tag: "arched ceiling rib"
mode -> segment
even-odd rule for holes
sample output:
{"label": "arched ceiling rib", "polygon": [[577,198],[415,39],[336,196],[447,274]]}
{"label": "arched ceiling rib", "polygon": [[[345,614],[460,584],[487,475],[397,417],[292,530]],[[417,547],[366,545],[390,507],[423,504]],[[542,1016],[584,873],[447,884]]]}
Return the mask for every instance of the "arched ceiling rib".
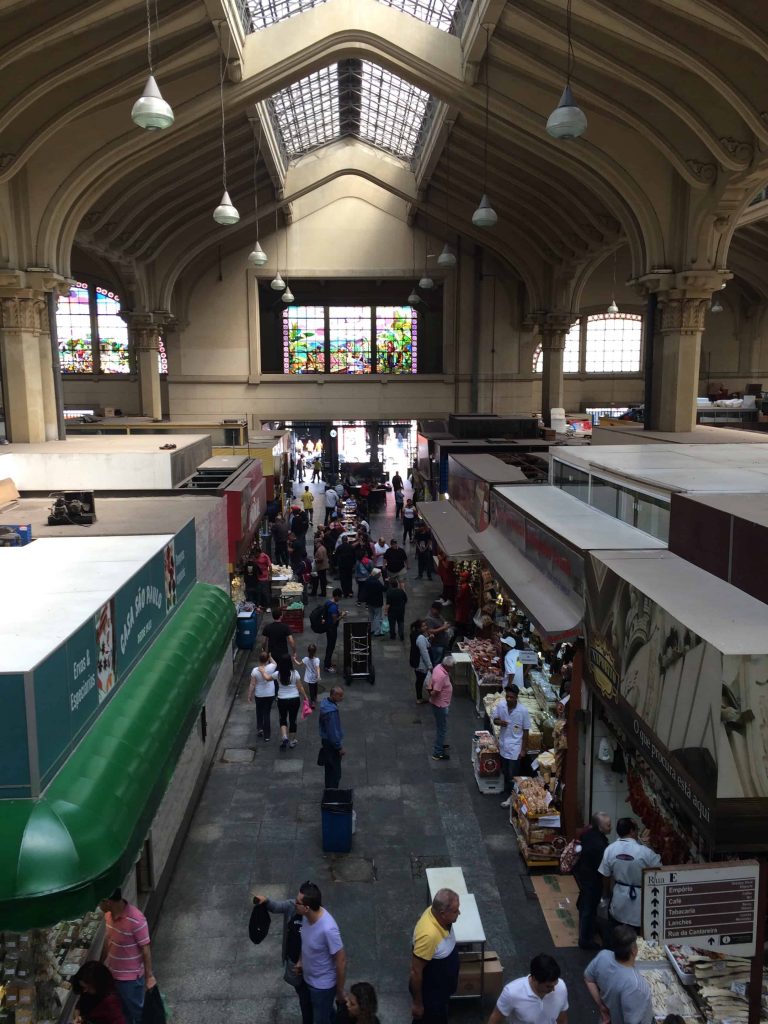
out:
{"label": "arched ceiling rib", "polygon": [[[686,250],[680,239],[679,190],[688,188],[687,215],[697,230],[716,217],[726,195],[730,214],[740,215],[740,184],[768,178],[768,116],[763,97],[768,48],[768,32],[748,0],[574,0],[575,93],[590,118],[588,133],[576,143],[555,143],[544,134],[544,121],[562,87],[566,54],[562,0],[475,1],[471,56],[460,39],[398,11],[402,0],[327,0],[310,10],[245,37],[225,87],[231,192],[242,213],[252,209],[252,130],[247,118],[261,101],[310,72],[340,60],[368,60],[428,92],[451,108],[453,155],[430,156],[430,178],[420,179],[422,216],[439,216],[439,209],[450,203],[452,230],[471,236],[469,219],[483,185],[484,75],[490,84],[488,189],[501,217],[498,227],[485,236],[501,257],[517,267],[529,248],[561,269],[578,269],[626,236],[638,274]],[[29,203],[30,234],[38,243],[28,260],[48,261],[65,270],[75,235],[128,261],[156,263],[152,277],[167,281],[184,254],[222,238],[209,216],[220,195],[220,155],[218,147],[218,62],[220,27],[213,24],[231,9],[226,0],[164,0],[154,35],[158,82],[177,115],[174,127],[152,136],[130,126],[130,107],[145,81],[144,0],[60,0],[55,32],[40,20],[40,5],[0,2],[0,131],[0,188],[21,174],[36,190]],[[474,46],[484,48],[483,13],[496,23],[487,60],[476,77]],[[263,203],[271,194],[265,167],[258,170]],[[311,188],[329,177],[319,158]],[[362,168],[349,166],[350,188]],[[381,187],[393,188],[380,166]]]}

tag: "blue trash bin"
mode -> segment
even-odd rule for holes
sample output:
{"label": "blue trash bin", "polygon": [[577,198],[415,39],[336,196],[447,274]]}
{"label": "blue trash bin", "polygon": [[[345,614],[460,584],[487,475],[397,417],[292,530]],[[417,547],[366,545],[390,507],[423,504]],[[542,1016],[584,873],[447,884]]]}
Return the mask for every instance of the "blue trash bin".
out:
{"label": "blue trash bin", "polygon": [[350,852],[352,843],[353,817],[353,790],[335,789],[325,789],[323,795],[321,806],[322,824],[322,843],[324,852],[345,853]]}
{"label": "blue trash bin", "polygon": [[241,612],[237,615],[236,638],[236,644],[239,649],[253,649],[256,640],[258,625],[257,613],[254,609],[252,612]]}

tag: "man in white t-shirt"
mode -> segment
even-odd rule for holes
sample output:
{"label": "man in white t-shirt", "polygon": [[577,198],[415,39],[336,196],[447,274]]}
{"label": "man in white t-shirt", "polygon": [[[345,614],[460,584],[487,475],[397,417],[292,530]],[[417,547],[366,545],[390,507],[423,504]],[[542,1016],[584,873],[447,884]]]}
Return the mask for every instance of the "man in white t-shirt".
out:
{"label": "man in white t-shirt", "polygon": [[641,925],[641,898],[643,869],[659,867],[662,859],[653,850],[637,841],[637,823],[632,818],[620,818],[616,826],[618,839],[607,846],[598,870],[606,880],[606,885],[611,891],[609,914],[612,924],[626,924],[638,929]]}
{"label": "man in white t-shirt", "polygon": [[529,976],[517,979],[505,985],[487,1024],[501,1024],[505,1019],[511,1024],[566,1024],[568,1013],[568,1000],[567,987],[560,977],[560,967],[554,958],[546,954],[540,954],[531,959]]}
{"label": "man in white t-shirt", "polygon": [[505,798],[501,805],[508,808],[511,802],[512,782],[513,777],[520,774],[520,760],[527,755],[528,740],[531,723],[530,715],[525,707],[519,704],[519,687],[511,682],[505,688],[504,698],[495,705],[492,715],[493,723],[499,727],[499,750],[502,761],[502,769],[505,785]]}
{"label": "man in white t-shirt", "polygon": [[516,649],[516,639],[510,636],[506,636],[501,639],[502,645],[506,648],[504,658],[504,678],[506,683],[514,683],[520,688],[524,687],[524,669],[518,658],[518,652]]}
{"label": "man in white t-shirt", "polygon": [[325,491],[325,525],[328,525],[329,521],[334,517],[339,498],[335,490],[331,487],[327,487]]}

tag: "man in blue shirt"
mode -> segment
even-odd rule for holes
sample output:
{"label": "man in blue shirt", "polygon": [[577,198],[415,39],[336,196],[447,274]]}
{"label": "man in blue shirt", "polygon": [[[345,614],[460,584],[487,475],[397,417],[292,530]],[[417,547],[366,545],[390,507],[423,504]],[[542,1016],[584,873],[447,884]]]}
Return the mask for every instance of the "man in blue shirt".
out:
{"label": "man in blue shirt", "polygon": [[342,591],[338,588],[334,588],[332,595],[332,599],[326,602],[325,609],[326,631],[326,648],[324,662],[324,668],[327,673],[334,673],[336,670],[333,665],[332,659],[337,640],[340,619],[347,613],[340,612],[339,603],[342,597]]}
{"label": "man in blue shirt", "polygon": [[343,732],[340,720],[339,706],[344,698],[344,689],[339,686],[334,686],[327,697],[322,700],[319,707],[319,727],[325,773],[325,789],[338,789],[341,777],[341,760],[345,752],[343,748]]}

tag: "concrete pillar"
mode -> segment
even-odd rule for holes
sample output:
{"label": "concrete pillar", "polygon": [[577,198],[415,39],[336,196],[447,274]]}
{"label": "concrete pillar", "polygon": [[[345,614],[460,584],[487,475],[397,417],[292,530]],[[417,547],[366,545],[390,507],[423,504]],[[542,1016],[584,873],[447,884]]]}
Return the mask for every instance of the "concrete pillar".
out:
{"label": "concrete pillar", "polygon": [[123,316],[128,326],[130,339],[136,358],[139,377],[141,415],[156,421],[162,420],[162,401],[158,354],[159,346],[159,325],[151,313],[135,313],[126,311]]}
{"label": "concrete pillar", "polygon": [[[16,443],[37,443],[46,441],[46,408],[53,386],[46,294],[33,289],[24,289],[12,294],[3,289],[0,292],[0,344],[4,363],[5,377],[7,430],[9,439]],[[44,342],[48,345],[49,358],[46,365],[50,380],[50,390],[42,385],[41,348]],[[53,396],[54,410],[53,423],[55,423],[55,392]]]}
{"label": "concrete pillar", "polygon": [[768,303],[749,306],[740,319],[738,366],[739,373],[743,376],[758,381],[760,380],[760,356],[762,340],[768,320]]}
{"label": "concrete pillar", "polygon": [[59,439],[59,424],[56,383],[54,377],[55,373],[53,356],[49,314],[49,305],[46,297],[43,311],[41,315],[40,332],[38,339],[45,440],[50,441]]}
{"label": "concrete pillar", "polygon": [[541,411],[544,424],[550,425],[552,408],[564,408],[563,360],[566,337],[575,317],[570,313],[546,313],[539,320],[539,335],[541,339],[543,359]]}

